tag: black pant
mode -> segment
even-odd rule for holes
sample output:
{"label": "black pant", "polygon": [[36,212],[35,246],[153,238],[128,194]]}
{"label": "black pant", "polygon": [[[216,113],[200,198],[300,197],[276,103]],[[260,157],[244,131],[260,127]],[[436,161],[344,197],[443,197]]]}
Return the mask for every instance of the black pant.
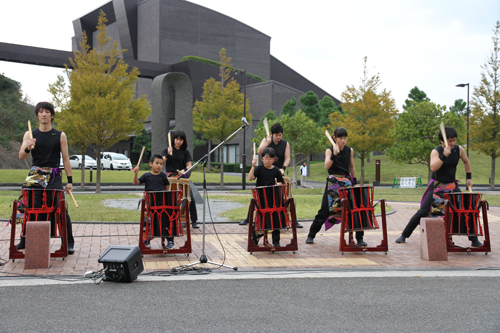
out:
{"label": "black pant", "polygon": [[190,191],[191,201],[189,211],[191,222],[197,222],[198,219],[196,205],[195,201],[193,197],[193,193],[192,190]]}
{"label": "black pant", "polygon": [[[328,194],[328,182],[325,187],[325,190],[323,195],[321,207],[314,219],[311,225],[308,236],[314,239],[316,234],[320,231],[323,225],[329,217]],[[355,236],[357,240],[362,240],[364,235],[364,231],[356,231]]]}
{"label": "black pant", "polygon": [[[419,210],[414,214],[410,220],[402,233],[403,237],[409,238],[413,232],[420,222],[421,218],[425,217],[429,215],[433,199],[433,193],[434,195],[432,184],[429,187],[429,188],[425,197],[422,202]],[[457,185],[452,192],[462,192]],[[469,236],[469,240],[477,239],[477,236]]]}

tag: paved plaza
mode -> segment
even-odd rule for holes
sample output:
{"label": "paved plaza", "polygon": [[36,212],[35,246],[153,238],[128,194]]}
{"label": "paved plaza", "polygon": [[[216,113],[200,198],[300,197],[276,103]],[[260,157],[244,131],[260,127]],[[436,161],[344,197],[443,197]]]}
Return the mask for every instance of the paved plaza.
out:
{"label": "paved plaza", "polygon": [[[338,225],[325,232],[324,229],[317,234],[314,244],[310,245],[305,243],[311,221],[301,222],[303,229],[297,229],[299,248],[297,252],[256,252],[252,254],[247,252],[248,226],[241,226],[234,222],[207,223],[205,253],[209,261],[238,267],[238,271],[267,270],[278,269],[282,270],[303,269],[357,270],[370,269],[481,269],[498,267],[500,262],[497,247],[500,231],[500,207],[490,207],[488,214],[492,252],[487,255],[483,253],[448,253],[448,261],[430,261],[420,258],[420,232],[418,228],[405,244],[396,244],[395,239],[400,235],[408,220],[418,208],[419,204],[415,202],[389,202],[395,213],[387,215],[387,223],[389,250],[387,254],[382,252],[350,253],[341,254],[339,250],[339,229]],[[96,271],[103,267],[97,262],[100,255],[111,245],[128,245],[137,246],[139,239],[139,224],[127,223],[77,223],[73,225],[75,240],[75,254],[68,256],[66,260],[52,258],[49,269],[27,270],[23,260],[10,260],[0,267],[0,276],[20,274],[27,275],[80,275],[88,271]],[[198,261],[202,253],[202,229],[192,229],[192,244],[193,250],[191,254],[174,254],[144,255],[143,260],[146,272],[164,271]],[[10,227],[0,228],[0,258],[8,260],[9,251]],[[382,231],[366,231],[364,240],[371,246],[379,245],[382,238]],[[454,237],[455,243],[465,246],[470,244],[466,237]],[[283,231],[281,243],[284,246],[291,237],[291,231]],[[152,248],[160,248],[159,240],[152,240]],[[52,239],[52,250],[59,246],[59,240]],[[176,247],[183,244],[184,238],[176,238]],[[213,269],[218,267],[205,263],[205,267]],[[378,217],[379,225],[382,220]]]}

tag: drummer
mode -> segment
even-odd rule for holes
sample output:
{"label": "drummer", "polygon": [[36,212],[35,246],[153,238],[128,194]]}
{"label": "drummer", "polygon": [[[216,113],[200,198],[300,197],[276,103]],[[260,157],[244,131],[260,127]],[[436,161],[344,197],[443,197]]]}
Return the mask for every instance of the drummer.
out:
{"label": "drummer", "polygon": [[[169,177],[176,177],[189,178],[190,174],[186,172],[192,165],[192,160],[190,152],[187,149],[188,145],[185,132],[181,130],[172,131],[172,137],[174,141],[173,147],[166,147],[161,153],[165,166],[166,172]],[[198,219],[196,206],[193,195],[193,189],[191,188],[190,196],[191,200],[189,210],[192,228],[198,229],[199,227],[197,220]]]}
{"label": "drummer", "polygon": [[[54,106],[50,103],[46,102],[39,102],[35,108],[35,115],[39,122],[39,128],[32,130],[32,139],[28,131],[24,134],[23,141],[19,153],[19,160],[25,160],[31,154],[33,161],[33,165],[21,188],[35,188],[56,189],[63,190],[62,171],[59,167],[60,165],[60,157],[62,156],[65,171],[67,178],[67,183],[65,187],[66,192],[73,190],[72,177],[72,172],[69,160],[67,138],[64,132],[59,131],[53,128],[52,124],[55,114]],[[66,208],[66,223],[68,250],[70,255],[74,253],[74,239],[72,231],[72,222]],[[16,246],[17,249],[25,249],[25,238],[22,234],[20,241]]]}
{"label": "drummer", "polygon": [[[326,231],[335,224],[340,223],[342,212],[342,206],[340,203],[338,189],[354,186],[356,183],[356,171],[354,165],[354,152],[352,148],[346,145],[348,134],[346,129],[342,127],[337,127],[334,132],[333,139],[336,144],[325,151],[325,168],[329,174],[326,184],[321,206],[311,225],[308,236],[306,240],[306,244],[313,244],[316,235],[320,230],[324,223]],[[356,238],[358,246],[367,246],[367,243],[363,241],[364,231],[356,231]]]}
{"label": "drummer", "polygon": [[[252,181],[257,178],[256,187],[267,186],[284,183],[284,180],[280,171],[277,167],[273,165],[275,158],[275,153],[274,149],[269,147],[264,149],[261,155],[262,159],[263,165],[257,166],[257,160],[255,157],[252,161],[252,167],[248,175],[248,180]],[[272,239],[274,247],[280,247],[280,230],[278,229],[272,231]],[[258,235],[254,230],[252,236],[253,241],[257,246],[259,238],[264,235],[262,234]]]}
{"label": "drummer", "polygon": [[[283,135],[283,126],[278,122],[271,126],[271,134],[267,137],[262,140],[258,148],[258,154],[261,155],[265,148],[269,147],[274,149],[276,155],[276,159],[273,163],[280,171],[283,176],[285,175],[285,169],[289,166],[290,162],[290,146],[288,142],[282,139]],[[242,225],[247,225],[249,222],[249,213],[246,219],[238,224]],[[297,222],[296,225],[297,228],[302,228],[304,227]]]}
{"label": "drummer", "polygon": [[[431,213],[439,215],[444,215],[444,193],[455,192],[461,192],[456,181],[456,170],[459,160],[463,162],[466,174],[466,188],[472,188],[471,169],[471,165],[463,147],[456,145],[457,137],[457,133],[455,129],[451,127],[444,127],[448,145],[446,146],[442,133],[439,132],[438,137],[441,145],[432,150],[430,156],[430,168],[433,172],[431,181],[421,203],[420,209],[416,212],[410,220],[399,238],[397,238],[396,243],[405,243],[406,238],[409,238],[421,219]],[[479,247],[482,245],[477,236],[468,236],[472,246]]]}

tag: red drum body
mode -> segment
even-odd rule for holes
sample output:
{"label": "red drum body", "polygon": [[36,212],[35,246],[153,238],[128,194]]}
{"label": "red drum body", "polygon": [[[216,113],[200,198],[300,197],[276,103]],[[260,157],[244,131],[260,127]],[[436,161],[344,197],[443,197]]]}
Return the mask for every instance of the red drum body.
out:
{"label": "red drum body", "polygon": [[22,189],[22,194],[25,210],[22,233],[24,234],[25,228],[25,223],[28,221],[50,221],[51,225],[51,237],[56,237],[62,235],[61,216],[61,209],[60,204],[64,198],[64,191],[57,189],[39,189],[35,188],[31,189],[25,188],[27,189]]}
{"label": "red drum body", "polygon": [[374,215],[373,200],[373,187],[369,186],[361,186],[357,187],[341,188],[338,191],[341,199],[346,199],[348,204],[347,219],[346,231],[358,231],[374,229],[378,229],[379,227]]}
{"label": "red drum body", "polygon": [[[144,192],[144,196],[141,204],[141,211],[139,245],[142,254],[190,253],[192,252],[190,231],[189,214],[189,203],[187,198],[183,198],[184,193],[181,189],[174,191],[156,191]],[[184,240],[184,244],[178,248],[166,249],[164,240],[168,237],[179,237],[174,241],[177,242]],[[161,238],[161,248],[153,248],[153,242],[147,248],[145,241],[150,241],[154,238]],[[185,238],[181,222],[186,222],[186,235]]]}
{"label": "red drum body", "polygon": [[479,222],[479,207],[482,197],[482,193],[466,193],[457,192],[453,193],[445,193],[444,196],[446,200],[448,200],[449,204],[446,209],[448,210],[448,217],[449,228],[448,233],[451,235],[483,236],[482,228]]}
{"label": "red drum body", "polygon": [[270,230],[277,230],[288,229],[290,226],[290,222],[289,217],[286,211],[286,197],[288,184],[284,185],[278,185],[252,188],[252,195],[256,202],[256,212],[257,214],[255,222],[255,230],[259,230],[263,231]]}
{"label": "red drum body", "polygon": [[[61,248],[50,254],[50,257],[67,257],[66,216],[66,211],[64,195],[64,191],[59,189],[29,188],[22,188],[23,208],[24,211],[21,235],[25,235],[26,222],[31,221],[50,221],[51,238],[62,237],[62,241]],[[11,237],[9,259],[21,259],[25,258],[24,253],[17,250],[14,244],[16,233],[16,223],[12,222]],[[17,212],[17,207],[19,203],[16,201],[14,205],[12,221],[15,221],[14,217]]]}
{"label": "red drum body", "polygon": [[146,205],[147,209],[146,215],[148,220],[146,228],[146,234],[155,237],[178,237],[183,236],[180,217],[180,208],[182,197],[182,191],[154,191],[152,192],[145,192]]}

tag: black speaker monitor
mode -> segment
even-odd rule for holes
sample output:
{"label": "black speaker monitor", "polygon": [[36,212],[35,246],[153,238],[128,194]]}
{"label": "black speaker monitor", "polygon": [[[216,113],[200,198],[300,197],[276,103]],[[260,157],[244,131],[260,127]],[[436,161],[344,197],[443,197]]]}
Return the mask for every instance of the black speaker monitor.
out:
{"label": "black speaker monitor", "polygon": [[144,270],[141,253],[138,246],[130,246],[110,245],[97,261],[103,264],[104,268],[107,268],[105,274],[105,281],[124,282],[131,282],[136,279],[139,274]]}

